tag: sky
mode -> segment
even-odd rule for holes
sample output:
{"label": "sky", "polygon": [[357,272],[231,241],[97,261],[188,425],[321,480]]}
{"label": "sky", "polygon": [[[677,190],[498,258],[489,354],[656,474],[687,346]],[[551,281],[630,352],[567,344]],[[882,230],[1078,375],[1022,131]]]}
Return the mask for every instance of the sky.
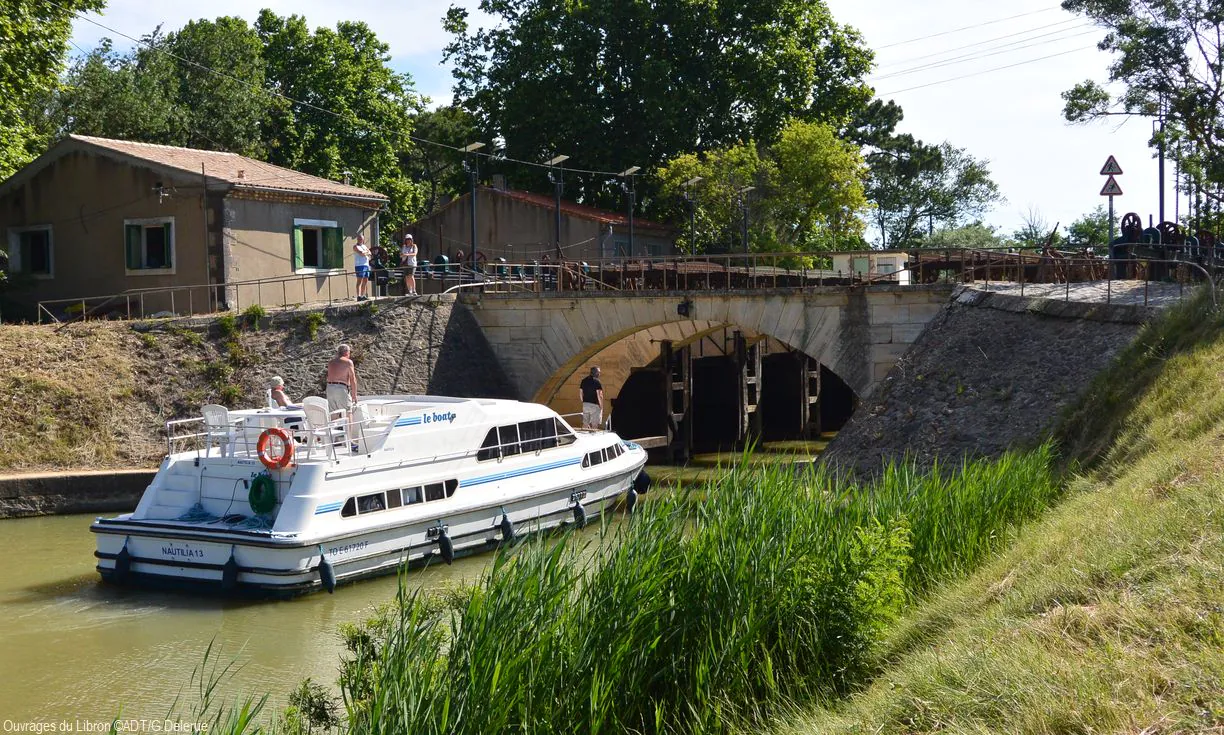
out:
{"label": "sky", "polygon": [[[1109,155],[1114,155],[1125,173],[1117,179],[1124,193],[1114,201],[1118,213],[1137,211],[1145,222],[1158,213],[1158,167],[1147,141],[1151,133],[1150,119],[1114,117],[1103,123],[1071,125],[1063,121],[1061,92],[1088,78],[1104,82],[1110,57],[1094,47],[1105,32],[1060,9],[1056,0],[1017,0],[1004,4],[982,0],[825,0],[837,22],[856,27],[876,53],[877,69],[869,78],[880,97],[895,100],[906,112],[899,129],[929,143],[949,142],[986,161],[1006,200],[983,218],[1008,235],[1035,215],[1052,227],[1057,222],[1064,226],[1108,200],[1099,193],[1107,178],[1098,174]],[[147,0],[109,0],[105,11],[85,17],[136,38],[162,23],[165,30],[176,29],[192,18],[237,15],[252,21],[264,6],[281,15],[300,14],[313,26],[333,26],[342,19],[364,20],[391,47],[392,67],[411,76],[418,92],[441,104],[451,101],[451,77],[440,58],[448,38],[440,22],[451,2],[470,8],[473,25],[490,21],[476,10],[477,0],[348,0],[342,3],[313,0],[212,0],[208,3],[152,3]],[[123,49],[130,42],[85,20],[76,20],[72,41],[86,50],[108,35]],[[1166,165],[1166,219],[1174,216],[1173,164]]]}

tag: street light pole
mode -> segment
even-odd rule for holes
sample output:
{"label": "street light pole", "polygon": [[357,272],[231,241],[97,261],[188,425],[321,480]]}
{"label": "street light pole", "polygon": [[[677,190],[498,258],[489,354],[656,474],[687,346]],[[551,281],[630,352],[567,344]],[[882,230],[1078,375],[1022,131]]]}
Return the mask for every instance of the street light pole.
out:
{"label": "street light pole", "polygon": [[748,218],[749,214],[748,199],[748,194],[756,188],[753,186],[746,186],[738,189],[742,211],[742,239],[744,251],[746,255],[750,253],[750,248],[748,226],[749,222]]}
{"label": "street light pole", "polygon": [[704,179],[702,176],[696,176],[680,184],[684,191],[684,198],[689,205],[690,211],[690,255],[696,254],[696,242],[695,215],[696,199],[691,188]]}
{"label": "street light pole", "polygon": [[617,174],[623,179],[621,186],[627,194],[628,204],[628,256],[632,257],[633,253],[634,231],[634,211],[635,197],[633,175],[641,168],[637,166],[633,166]]}
{"label": "street light pole", "polygon": [[[486,145],[482,142],[475,142],[465,146],[462,150],[466,154],[463,165],[469,176],[470,182],[470,225],[471,229],[470,256],[473,270],[475,266],[477,251],[477,197],[478,157],[475,152]],[[463,264],[459,263],[461,269]]]}
{"label": "street light pole", "polygon": [[549,181],[555,185],[555,250],[559,268],[563,257],[560,238],[561,220],[561,200],[563,189],[563,168],[558,168],[559,164],[569,159],[569,155],[558,155],[546,162],[549,167]]}

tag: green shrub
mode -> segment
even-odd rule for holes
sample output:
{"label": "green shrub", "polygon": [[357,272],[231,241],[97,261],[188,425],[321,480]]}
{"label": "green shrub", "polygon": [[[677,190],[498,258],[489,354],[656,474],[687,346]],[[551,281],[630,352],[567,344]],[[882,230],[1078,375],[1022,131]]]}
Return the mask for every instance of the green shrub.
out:
{"label": "green shrub", "polygon": [[255,304],[243,311],[242,315],[245,322],[253,331],[259,331],[260,327],[260,321],[268,316],[266,310],[260,304]]}
{"label": "green shrub", "polygon": [[147,332],[139,334],[139,338],[143,347],[146,349],[155,349],[158,343],[156,336],[150,333]]}
{"label": "green shrub", "polygon": [[201,334],[193,330],[181,327],[175,327],[170,330],[172,334],[176,335],[185,343],[190,346],[195,347],[203,346],[203,338]]}
{"label": "green shrub", "polygon": [[304,321],[309,341],[314,341],[317,337],[319,328],[326,322],[326,318],[323,313],[316,311],[311,311],[304,316]]}
{"label": "green shrub", "polygon": [[218,392],[221,403],[227,406],[234,407],[243,402],[245,398],[245,390],[240,386],[232,384],[226,384],[220,388]]}
{"label": "green shrub", "polygon": [[219,333],[223,339],[229,339],[235,337],[238,331],[237,317],[232,314],[225,314],[217,318],[216,322]]}

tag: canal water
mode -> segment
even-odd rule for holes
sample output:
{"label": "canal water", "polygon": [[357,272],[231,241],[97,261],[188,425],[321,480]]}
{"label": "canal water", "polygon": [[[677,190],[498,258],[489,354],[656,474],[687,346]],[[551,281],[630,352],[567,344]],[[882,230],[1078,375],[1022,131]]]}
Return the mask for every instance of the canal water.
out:
{"label": "canal water", "polygon": [[[0,558],[6,567],[0,578],[0,728],[6,723],[97,722],[119,717],[160,721],[172,713],[187,720],[199,702],[198,673],[211,646],[207,668],[215,672],[233,666],[218,688],[217,701],[231,703],[249,694],[270,695],[269,707],[279,712],[291,691],[306,677],[334,687],[343,650],[340,625],[362,621],[395,596],[399,581],[393,576],[343,586],[333,595],[319,593],[285,601],[234,601],[120,588],[101,584],[94,568],[94,536],[87,529],[94,516],[73,515],[0,521]],[[407,572],[408,586],[435,590],[478,579],[493,555],[483,554]],[[718,467],[739,460],[738,454],[696,455],[688,468],[650,468],[651,474],[686,483],[719,473]],[[827,441],[768,444],[753,459],[759,462],[790,462],[815,456]],[[581,533],[593,536],[599,532],[594,525]]]}

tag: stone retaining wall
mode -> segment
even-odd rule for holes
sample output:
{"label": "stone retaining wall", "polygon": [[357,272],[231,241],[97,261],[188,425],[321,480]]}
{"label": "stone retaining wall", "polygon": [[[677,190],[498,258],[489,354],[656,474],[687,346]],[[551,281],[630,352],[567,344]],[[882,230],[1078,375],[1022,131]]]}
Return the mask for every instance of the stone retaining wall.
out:
{"label": "stone retaining wall", "polygon": [[156,470],[131,470],[66,473],[46,473],[12,476],[0,476],[0,519],[7,518],[54,514],[130,512],[134,510],[143,492],[154,476]]}

